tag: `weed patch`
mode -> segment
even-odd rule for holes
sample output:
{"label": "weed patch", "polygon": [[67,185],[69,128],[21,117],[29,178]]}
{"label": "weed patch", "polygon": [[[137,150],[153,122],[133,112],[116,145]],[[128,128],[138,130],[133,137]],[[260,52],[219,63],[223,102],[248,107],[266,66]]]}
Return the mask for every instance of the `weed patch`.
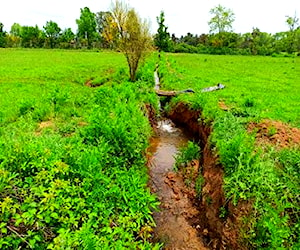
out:
{"label": "weed patch", "polygon": [[[2,53],[7,60],[4,71],[1,66],[0,89],[3,112],[0,124],[0,249],[32,248],[37,249],[142,249],[159,248],[159,244],[148,243],[154,223],[152,213],[157,207],[157,201],[147,187],[147,174],[145,154],[151,130],[145,112],[144,103],[156,104],[156,97],[142,81],[137,84],[129,83],[125,81],[108,83],[97,89],[87,88],[82,84],[84,79],[98,75],[102,68],[109,66],[119,68],[123,61],[117,53],[104,53],[51,51],[52,60],[47,59],[48,51],[40,50],[9,50]],[[14,67],[16,62],[24,67]],[[57,62],[53,67],[53,57]],[[5,94],[8,86],[11,90]],[[33,65],[37,60],[40,65]],[[17,79],[18,85],[13,84]],[[29,68],[25,71],[19,69]]]}

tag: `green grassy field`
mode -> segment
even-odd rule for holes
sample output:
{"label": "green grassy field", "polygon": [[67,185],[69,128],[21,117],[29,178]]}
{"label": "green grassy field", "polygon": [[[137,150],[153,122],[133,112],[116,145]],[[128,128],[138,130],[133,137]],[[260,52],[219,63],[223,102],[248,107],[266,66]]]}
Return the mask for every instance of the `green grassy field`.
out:
{"label": "green grassy field", "polygon": [[[145,102],[156,106],[158,101],[153,89],[153,73],[156,62],[155,56],[151,57],[138,73],[139,81],[135,84],[128,82],[128,71],[125,58],[119,53],[105,52],[51,50],[0,49],[0,56],[0,249],[32,248],[39,249],[74,249],[78,248],[95,249],[159,249],[158,245],[149,244],[153,223],[152,210],[157,206],[157,202],[148,189],[145,153],[152,132],[146,116]],[[190,95],[180,95],[171,101],[169,108],[177,102],[188,102],[191,107],[202,111],[202,119],[214,129],[210,139],[211,147],[215,149],[225,170],[224,187],[227,200],[236,204],[241,200],[253,200],[255,216],[250,218],[242,235],[250,248],[267,249],[299,249],[300,210],[299,189],[300,147],[280,149],[272,146],[262,147],[255,145],[255,134],[247,132],[249,122],[258,122],[265,118],[286,122],[291,126],[300,128],[299,58],[221,56],[170,54],[161,58],[160,67],[163,88],[179,90],[192,87],[197,93]],[[200,89],[220,83],[226,85],[226,89],[202,94]],[[85,86],[86,81],[102,84],[102,88],[92,88]],[[228,107],[227,112],[220,108],[220,102]]]}
{"label": "green grassy field", "polygon": [[[265,119],[274,120],[286,123],[291,127],[300,127],[300,58],[282,58],[235,56],[213,56],[201,55],[171,54],[164,57],[161,63],[160,74],[163,78],[163,89],[170,90],[180,90],[190,88],[194,90],[195,94],[180,95],[172,100],[167,109],[179,102],[184,102],[189,104],[191,108],[202,111],[201,119],[213,129],[210,139],[211,148],[215,151],[225,171],[224,182],[224,188],[227,202],[231,201],[236,206],[240,200],[252,201],[254,210],[251,216],[245,220],[244,230],[241,231],[241,235],[247,247],[258,249],[298,249],[300,245],[299,229],[300,225],[300,201],[299,197],[300,189],[300,150],[299,145],[291,145],[287,148],[281,148],[273,144],[255,144],[255,133],[248,131],[249,123],[258,123]],[[215,85],[220,82],[225,85],[225,89],[212,92],[202,93],[203,88]],[[268,137],[276,135],[276,128],[268,128]]]}
{"label": "green grassy field", "polygon": [[[206,106],[210,106],[208,113],[203,106],[206,117],[212,117],[211,109],[218,106],[218,102],[223,100],[227,106],[240,109],[244,109],[248,108],[246,112],[253,113],[258,118],[267,118],[284,121],[289,123],[296,127],[300,127],[300,107],[299,103],[300,97],[300,58],[284,58],[237,56],[220,56],[175,54],[170,57],[171,62],[177,62],[175,68],[178,67],[177,74],[170,75],[164,86],[168,89],[177,89],[192,88],[197,92],[194,103],[202,101]],[[215,85],[220,82],[227,87],[223,90],[215,93],[201,94],[201,89]]]}
{"label": "green grassy field", "polygon": [[[51,50],[10,50],[2,49],[0,53],[0,118],[0,249],[32,248],[37,249],[149,249],[158,247],[148,242],[153,224],[152,211],[158,204],[147,187],[147,174],[145,153],[151,133],[151,129],[146,116],[145,103],[156,103],[157,99],[153,91],[149,90],[145,81],[135,84],[127,82],[127,67],[125,59],[121,54],[110,52],[94,52]],[[147,66],[152,74],[155,63],[151,62],[139,73],[142,79],[149,78]],[[100,88],[90,88],[83,85],[90,79],[105,84]]]}

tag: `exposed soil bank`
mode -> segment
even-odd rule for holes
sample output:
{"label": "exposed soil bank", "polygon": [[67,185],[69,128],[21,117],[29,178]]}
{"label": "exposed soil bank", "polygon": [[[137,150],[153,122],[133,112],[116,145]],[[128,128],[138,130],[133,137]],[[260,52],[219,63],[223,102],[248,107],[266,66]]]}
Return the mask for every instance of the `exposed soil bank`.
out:
{"label": "exposed soil bank", "polygon": [[[218,163],[217,158],[213,153],[209,144],[209,137],[211,132],[211,128],[202,122],[200,118],[200,111],[190,109],[187,104],[179,103],[168,114],[169,118],[176,123],[185,127],[194,134],[195,138],[199,138],[199,143],[202,150],[202,157],[200,160],[200,166],[202,166],[202,172],[205,182],[202,189],[201,200],[194,199],[200,212],[197,223],[199,235],[205,239],[208,246],[212,249],[246,249],[239,241],[239,229],[242,225],[242,217],[248,214],[251,209],[251,204],[245,203],[241,203],[236,207],[230,203],[225,203],[225,198],[223,188],[223,167]],[[224,216],[227,218],[220,218],[222,211],[227,211],[228,215]]]}
{"label": "exposed soil bank", "polygon": [[265,119],[261,122],[257,124],[253,123],[250,123],[247,130],[251,132],[256,131],[256,138],[257,144],[261,145],[266,144],[270,145],[274,145],[278,148],[283,148],[295,146],[300,144],[300,128],[294,128],[282,122]]}
{"label": "exposed soil bank", "polygon": [[199,212],[193,201],[190,197],[195,196],[185,187],[184,180],[181,175],[173,171],[175,161],[174,157],[178,151],[178,149],[186,144],[188,140],[187,136],[180,129],[175,127],[170,120],[163,120],[158,123],[157,132],[157,137],[152,138],[151,145],[149,150],[153,155],[150,160],[149,169],[151,180],[150,186],[153,192],[157,194],[161,202],[160,211],[154,214],[154,218],[156,222],[157,226],[154,230],[154,242],[164,242],[164,249],[207,249],[204,245],[202,240],[199,236],[197,228],[192,225],[191,220],[197,220],[199,216]]}

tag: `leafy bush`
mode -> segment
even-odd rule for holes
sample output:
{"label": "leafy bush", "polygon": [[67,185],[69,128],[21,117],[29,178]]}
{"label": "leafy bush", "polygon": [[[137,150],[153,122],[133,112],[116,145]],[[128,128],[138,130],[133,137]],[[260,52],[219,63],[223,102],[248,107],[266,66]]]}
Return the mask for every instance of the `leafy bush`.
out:
{"label": "leafy bush", "polygon": [[176,162],[175,164],[175,168],[178,169],[185,166],[190,162],[195,159],[199,160],[200,156],[201,149],[200,148],[196,143],[189,141],[187,145],[181,148],[180,148],[179,152],[175,157]]}

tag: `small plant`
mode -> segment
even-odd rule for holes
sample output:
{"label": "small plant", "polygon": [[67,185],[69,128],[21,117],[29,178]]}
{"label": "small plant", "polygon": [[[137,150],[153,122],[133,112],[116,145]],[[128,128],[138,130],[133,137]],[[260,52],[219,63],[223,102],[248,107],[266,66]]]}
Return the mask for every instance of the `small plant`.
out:
{"label": "small plant", "polygon": [[202,177],[201,173],[199,173],[197,178],[195,184],[196,195],[198,199],[200,199],[202,194],[202,188],[205,181],[203,175]]}
{"label": "small plant", "polygon": [[207,205],[211,205],[213,202],[213,201],[210,195],[207,195],[205,198],[206,203]]}
{"label": "small plant", "polygon": [[267,135],[270,137],[276,134],[277,132],[277,131],[276,127],[272,126],[271,125],[268,129]]}
{"label": "small plant", "polygon": [[251,98],[247,98],[244,102],[244,106],[247,107],[253,107],[254,105],[254,100]]}
{"label": "small plant", "polygon": [[189,141],[187,145],[186,146],[181,148],[179,153],[175,158],[176,162],[175,163],[175,169],[177,170],[180,168],[185,166],[190,162],[195,159],[199,159],[200,155],[200,150],[201,152],[199,145],[196,144],[196,143]]}
{"label": "small plant", "polygon": [[222,206],[221,208],[220,206],[219,213],[219,217],[222,218],[226,218],[228,213],[228,212],[224,206]]}
{"label": "small plant", "polygon": [[35,108],[34,101],[30,100],[25,100],[20,104],[19,111],[19,115],[21,116],[25,115],[30,112],[34,111]]}

